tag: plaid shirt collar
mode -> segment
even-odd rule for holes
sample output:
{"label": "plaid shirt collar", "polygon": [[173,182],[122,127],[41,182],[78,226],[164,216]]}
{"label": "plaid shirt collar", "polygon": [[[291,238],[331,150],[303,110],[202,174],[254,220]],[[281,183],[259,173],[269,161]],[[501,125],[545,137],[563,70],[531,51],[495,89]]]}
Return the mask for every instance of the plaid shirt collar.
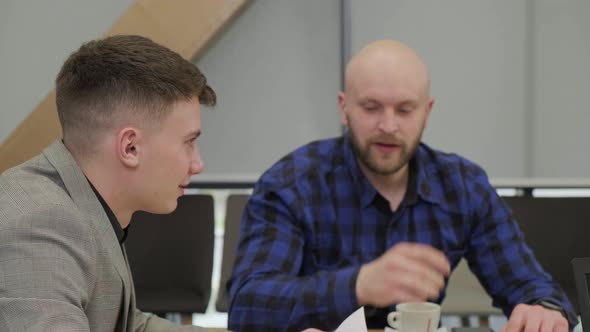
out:
{"label": "plaid shirt collar", "polygon": [[[432,179],[433,175],[427,172],[429,161],[422,148],[422,143],[420,143],[409,163],[409,178],[407,191],[402,202],[405,205],[413,205],[417,203],[419,199],[435,204],[439,204],[445,201],[445,197],[440,190],[434,190],[432,186],[433,182]],[[360,167],[348,133],[345,133],[341,140],[341,149],[345,165],[347,166],[350,171],[354,183],[355,189],[362,193],[361,201],[363,207],[366,207],[374,201],[379,194],[364,174]]]}

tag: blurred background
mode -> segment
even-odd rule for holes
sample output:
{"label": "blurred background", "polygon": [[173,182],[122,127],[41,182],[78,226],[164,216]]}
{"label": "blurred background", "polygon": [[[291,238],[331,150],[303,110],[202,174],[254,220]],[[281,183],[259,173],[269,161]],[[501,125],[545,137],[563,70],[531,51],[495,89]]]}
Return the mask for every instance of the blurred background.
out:
{"label": "blurred background", "polygon": [[[491,177],[587,177],[590,173],[590,154],[585,151],[590,135],[587,129],[590,119],[586,101],[590,86],[590,2],[585,0],[478,0],[427,1],[423,0],[322,0],[255,0],[194,60],[219,94],[219,106],[213,111],[203,113],[204,131],[201,144],[207,174],[229,176],[240,174],[258,175],[288,151],[311,140],[340,135],[336,96],[341,84],[342,61],[370,41],[383,38],[398,39],[416,48],[430,68],[435,107],[423,140],[434,147],[462,154],[483,166]],[[0,143],[4,140],[50,91],[55,77],[65,58],[83,42],[101,36],[134,2],[129,0],[78,1],[60,0],[49,2],[26,0],[1,0],[0,8]],[[176,6],[184,1],[168,1],[166,6]]]}

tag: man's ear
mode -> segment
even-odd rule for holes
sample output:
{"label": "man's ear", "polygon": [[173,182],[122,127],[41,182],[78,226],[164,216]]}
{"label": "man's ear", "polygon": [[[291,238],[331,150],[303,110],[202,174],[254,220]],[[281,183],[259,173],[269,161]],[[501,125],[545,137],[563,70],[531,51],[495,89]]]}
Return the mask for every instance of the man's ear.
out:
{"label": "man's ear", "polygon": [[425,122],[427,122],[431,113],[434,103],[434,99],[431,97],[429,97],[429,98],[426,111],[426,117]]}
{"label": "man's ear", "polygon": [[130,127],[126,127],[120,131],[117,137],[117,156],[121,163],[130,168],[136,168],[139,163],[139,147],[140,135],[139,131],[135,128]]}
{"label": "man's ear", "polygon": [[430,114],[430,113],[432,110],[434,103],[434,99],[433,97],[429,97],[427,112]]}
{"label": "man's ear", "polygon": [[347,111],[346,106],[345,95],[343,91],[342,91],[338,93],[338,104],[339,112],[341,123],[344,127],[348,127],[348,118],[346,113]]}

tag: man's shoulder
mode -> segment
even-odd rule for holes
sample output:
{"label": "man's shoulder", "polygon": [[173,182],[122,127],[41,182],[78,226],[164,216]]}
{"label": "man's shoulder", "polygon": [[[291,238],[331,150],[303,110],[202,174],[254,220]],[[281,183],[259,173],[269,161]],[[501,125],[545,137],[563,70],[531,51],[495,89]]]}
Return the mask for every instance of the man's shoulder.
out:
{"label": "man's shoulder", "polygon": [[47,161],[43,155],[39,155],[28,161],[20,165],[6,171],[0,175],[0,211],[0,222],[15,219],[22,215],[32,213],[37,214],[43,211],[50,216],[49,212],[64,211],[70,211],[70,214],[76,214],[77,208],[73,202],[61,180],[58,173]]}
{"label": "man's shoulder", "polygon": [[444,209],[458,213],[462,213],[470,211],[475,207],[474,203],[474,197],[485,197],[494,191],[484,170],[477,164],[455,153],[451,153],[445,152],[431,148],[425,144],[421,144],[417,151],[417,156],[419,167],[418,187],[422,194],[431,200],[440,204]]}
{"label": "man's shoulder", "polygon": [[463,211],[470,206],[470,197],[485,195],[493,190],[486,173],[479,165],[472,161],[455,153],[451,153],[445,152],[431,148],[425,144],[421,144],[417,152],[418,161],[420,170],[419,183],[423,188],[428,187],[428,195],[437,201],[442,202],[446,202],[447,208],[459,211]]}
{"label": "man's shoulder", "polygon": [[428,174],[454,178],[454,177],[467,178],[467,179],[483,175],[485,177],[485,172],[481,166],[474,162],[458,154],[435,149],[421,142],[417,150],[417,154],[421,168],[422,166]]}
{"label": "man's shoulder", "polygon": [[[33,238],[38,248],[51,248],[43,251],[52,250],[57,253],[56,244],[86,248],[84,252],[94,252],[98,236],[91,223],[81,222],[89,217],[73,202],[55,170],[45,167],[44,163],[34,159],[0,175],[0,241],[6,246],[20,247],[28,245]],[[69,239],[66,241],[55,241],[55,239]]]}
{"label": "man's shoulder", "polygon": [[328,172],[332,171],[343,164],[342,149],[343,139],[340,137],[313,141],[296,149],[284,156],[267,170],[261,177],[260,182],[274,184],[278,186],[289,186],[300,180],[311,180]]}

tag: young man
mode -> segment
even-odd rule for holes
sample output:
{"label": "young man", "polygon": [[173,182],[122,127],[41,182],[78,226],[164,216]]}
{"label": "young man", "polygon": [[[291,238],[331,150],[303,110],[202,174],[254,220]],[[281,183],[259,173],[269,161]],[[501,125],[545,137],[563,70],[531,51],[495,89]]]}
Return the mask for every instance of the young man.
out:
{"label": "young man", "polygon": [[338,95],[341,123],[349,129],[342,137],[310,143],[286,156],[268,170],[258,182],[244,212],[241,227],[241,235],[233,275],[228,284],[230,303],[228,328],[243,331],[267,331],[298,330],[313,327],[330,330],[360,306],[365,306],[369,328],[384,328],[387,316],[397,303],[409,301],[442,301],[446,277],[464,256],[495,302],[510,318],[506,331],[565,331],[576,324],[576,316],[563,292],[541,268],[524,242],[520,231],[481,168],[459,156],[440,152],[420,142],[433,104],[429,91],[430,78],[426,67],[413,50],[398,42],[385,40],[370,44],[353,57],[347,66],[344,91]]}
{"label": "young man", "polygon": [[171,213],[191,176],[204,170],[196,142],[201,132],[200,105],[214,106],[217,97],[206,81],[205,76],[192,64],[176,53],[141,36],[115,36],[85,43],[67,59],[56,80],[57,109],[63,132],[63,139],[57,140],[36,157],[0,175],[0,331],[138,331],[203,330],[197,327],[180,327],[158,317],[141,313],[136,309],[134,289],[123,245],[127,227],[134,212],[140,210],[156,213]]}

